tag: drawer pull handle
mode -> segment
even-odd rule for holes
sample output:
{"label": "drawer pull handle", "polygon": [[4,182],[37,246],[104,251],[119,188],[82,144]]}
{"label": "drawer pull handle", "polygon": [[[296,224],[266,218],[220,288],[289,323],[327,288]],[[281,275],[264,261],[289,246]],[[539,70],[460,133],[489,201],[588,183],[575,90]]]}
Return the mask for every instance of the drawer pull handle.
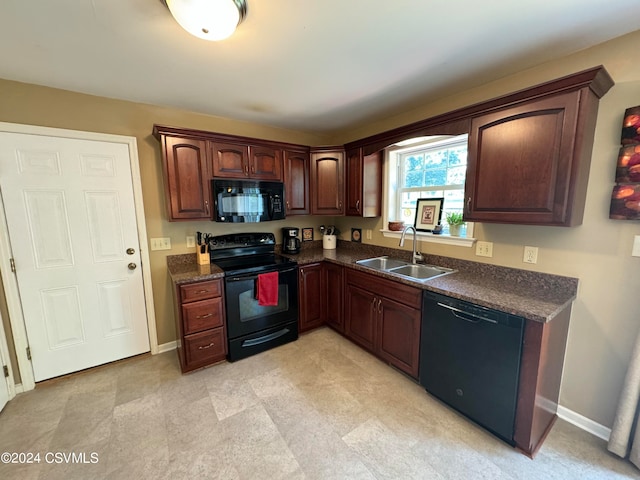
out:
{"label": "drawer pull handle", "polygon": [[210,348],[216,345],[212,342],[211,343],[205,346],[199,346],[198,349],[201,350]]}
{"label": "drawer pull handle", "polygon": [[214,315],[212,314],[214,313],[206,313],[208,314],[197,316],[196,317],[196,318],[201,319],[208,318]]}
{"label": "drawer pull handle", "polygon": [[202,294],[207,293],[210,291],[206,290],[199,290],[192,293],[197,294]]}

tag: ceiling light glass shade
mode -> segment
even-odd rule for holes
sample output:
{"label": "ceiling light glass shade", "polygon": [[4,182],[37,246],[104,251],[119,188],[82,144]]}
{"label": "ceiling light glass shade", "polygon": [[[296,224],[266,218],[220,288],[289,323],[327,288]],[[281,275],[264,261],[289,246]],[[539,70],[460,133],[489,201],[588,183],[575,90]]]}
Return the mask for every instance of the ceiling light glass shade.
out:
{"label": "ceiling light glass shade", "polygon": [[165,0],[171,13],[180,26],[193,35],[206,40],[216,41],[225,39],[232,35],[238,25],[244,18],[246,11],[246,0]]}

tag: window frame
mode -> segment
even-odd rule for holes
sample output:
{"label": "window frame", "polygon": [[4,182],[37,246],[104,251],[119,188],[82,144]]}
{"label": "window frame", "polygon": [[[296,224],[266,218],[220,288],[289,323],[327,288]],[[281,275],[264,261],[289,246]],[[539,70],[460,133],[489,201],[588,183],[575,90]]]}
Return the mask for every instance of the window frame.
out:
{"label": "window frame", "polygon": [[[381,231],[385,237],[396,238],[401,237],[401,232],[388,230],[388,222],[396,219],[391,217],[393,212],[398,212],[397,207],[401,201],[402,193],[409,191],[427,191],[464,190],[464,184],[433,186],[410,187],[402,189],[398,188],[401,174],[401,166],[399,160],[399,154],[422,149],[426,146],[441,146],[454,145],[467,140],[468,135],[451,135],[420,137],[397,143],[384,150],[385,163],[383,182],[383,203],[384,207],[383,216],[383,227]],[[467,222],[466,236],[453,236],[444,233],[435,235],[430,232],[418,232],[417,234],[421,241],[471,247],[476,240],[473,236],[474,228],[473,222]]]}

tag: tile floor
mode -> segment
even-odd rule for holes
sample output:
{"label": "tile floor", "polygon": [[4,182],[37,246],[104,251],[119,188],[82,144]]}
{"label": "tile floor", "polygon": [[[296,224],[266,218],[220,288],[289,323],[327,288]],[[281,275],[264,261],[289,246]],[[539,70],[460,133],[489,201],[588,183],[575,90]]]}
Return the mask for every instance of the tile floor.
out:
{"label": "tile floor", "polygon": [[[630,464],[606,452],[605,442],[559,420],[533,462],[429,396],[417,384],[328,329],[320,329],[303,336],[296,342],[235,363],[226,363],[181,376],[175,352],[135,358],[42,384],[33,391],[17,396],[0,414],[0,452],[40,452],[41,464],[0,465],[0,479],[179,479],[183,478],[238,479],[605,479],[640,478],[640,472]],[[46,452],[85,454],[85,463],[46,463]]]}

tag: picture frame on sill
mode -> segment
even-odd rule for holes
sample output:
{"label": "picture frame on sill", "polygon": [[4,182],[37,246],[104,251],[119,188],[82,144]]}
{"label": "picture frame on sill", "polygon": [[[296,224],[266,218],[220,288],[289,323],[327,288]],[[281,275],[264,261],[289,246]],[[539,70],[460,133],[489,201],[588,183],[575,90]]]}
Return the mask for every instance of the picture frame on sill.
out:
{"label": "picture frame on sill", "polygon": [[312,228],[302,228],[302,241],[305,242],[309,241],[313,241],[314,237],[314,229]]}
{"label": "picture frame on sill", "polygon": [[415,225],[416,231],[431,232],[441,222],[442,210],[442,206],[444,201],[444,197],[440,197],[436,198],[419,198],[416,203]]}

